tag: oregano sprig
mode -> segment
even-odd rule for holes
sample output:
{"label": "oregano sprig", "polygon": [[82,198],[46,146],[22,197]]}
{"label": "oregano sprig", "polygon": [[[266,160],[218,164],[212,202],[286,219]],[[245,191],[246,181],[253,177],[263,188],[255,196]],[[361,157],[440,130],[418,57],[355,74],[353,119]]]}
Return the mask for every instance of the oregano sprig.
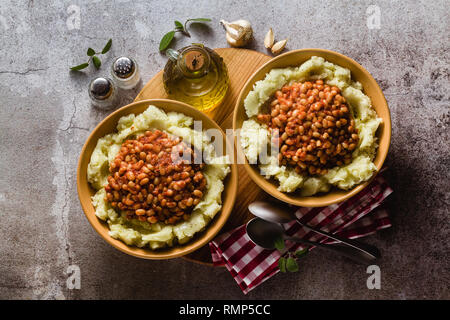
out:
{"label": "oregano sprig", "polygon": [[[286,258],[285,256],[281,256],[278,261],[278,266],[281,272],[285,273],[286,272],[296,272],[300,269],[297,262],[297,258],[299,258],[307,254],[308,250],[308,249],[306,248],[302,250],[298,250],[294,252],[286,252]],[[274,244],[276,249],[281,252],[283,251],[285,247],[284,240],[281,238],[275,240],[275,244]]]}
{"label": "oregano sprig", "polygon": [[174,21],[175,27],[175,28],[164,35],[160,42],[159,47],[159,51],[163,51],[168,48],[174,37],[176,32],[179,32],[189,37],[191,36],[189,32],[187,27],[189,23],[200,23],[209,22],[212,20],[208,18],[190,18],[192,19],[187,19],[184,24],[177,20]]}
{"label": "oregano sprig", "polygon": [[74,71],[78,71],[84,69],[89,66],[90,62],[92,61],[97,70],[98,69],[99,69],[101,65],[101,61],[99,57],[96,55],[102,54],[106,54],[110,49],[112,45],[112,39],[109,39],[105,46],[104,47],[101,52],[97,52],[93,49],[90,46],[87,50],[87,56],[89,57],[88,61],[79,65],[69,68]]}

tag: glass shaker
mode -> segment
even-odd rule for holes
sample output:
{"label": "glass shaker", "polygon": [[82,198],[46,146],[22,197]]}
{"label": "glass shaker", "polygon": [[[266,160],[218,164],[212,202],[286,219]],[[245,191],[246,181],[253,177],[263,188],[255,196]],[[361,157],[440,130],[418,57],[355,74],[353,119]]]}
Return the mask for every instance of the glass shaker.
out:
{"label": "glass shaker", "polygon": [[115,59],[111,67],[111,74],[115,83],[119,88],[126,89],[133,89],[138,83],[140,79],[139,70],[138,66],[135,60],[128,57],[123,56]]}
{"label": "glass shaker", "polygon": [[103,77],[99,77],[92,80],[89,85],[89,90],[88,90],[91,101],[93,105],[102,108],[106,109],[111,107],[114,105],[116,96],[116,90],[114,85],[111,79]]}

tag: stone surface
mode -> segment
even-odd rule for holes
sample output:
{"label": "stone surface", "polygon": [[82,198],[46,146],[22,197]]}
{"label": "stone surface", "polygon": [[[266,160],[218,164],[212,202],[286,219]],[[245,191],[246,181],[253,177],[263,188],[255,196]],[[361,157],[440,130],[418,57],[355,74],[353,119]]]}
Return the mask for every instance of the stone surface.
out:
{"label": "stone surface", "polygon": [[[288,1],[181,1],[177,3],[170,1],[23,1],[1,0],[0,5],[0,201],[0,298],[67,299],[117,298],[136,299],[217,299],[408,299],[415,298],[450,299],[449,225],[450,179],[449,37],[450,31],[448,1]],[[97,75],[107,75],[114,56],[123,54],[137,58],[144,83],[165,65],[166,58],[157,51],[160,38],[173,27],[173,19],[183,20],[190,17],[209,17],[214,20],[206,27],[192,24],[192,39],[177,37],[174,46],[180,47],[191,42],[204,42],[210,47],[226,47],[225,34],[218,21],[245,18],[252,22],[256,36],[250,48],[264,52],[263,39],[269,27],[273,27],[276,39],[289,38],[287,49],[315,47],[339,51],[361,63],[381,84],[391,109],[393,124],[391,149],[387,160],[389,180],[395,190],[388,203],[392,215],[393,227],[365,239],[382,250],[383,257],[379,264],[382,277],[381,290],[368,290],[366,286],[367,274],[365,268],[319,251],[312,253],[301,262],[301,271],[295,274],[279,274],[245,296],[225,269],[199,265],[180,259],[168,261],[146,261],[125,255],[105,243],[89,225],[78,202],[75,175],[79,152],[89,133],[108,113],[91,107],[87,95],[88,82]],[[102,57],[103,65],[99,72],[91,68],[79,73],[68,72],[69,66],[83,62],[88,46],[100,49],[110,37],[114,39],[111,52]],[[77,264],[81,271],[81,290],[69,290],[66,285],[67,267]],[[366,24],[371,4],[380,9],[380,29],[369,29]],[[124,94],[122,104],[130,102],[137,95],[135,91]],[[78,11],[80,15],[79,25],[76,18]]]}

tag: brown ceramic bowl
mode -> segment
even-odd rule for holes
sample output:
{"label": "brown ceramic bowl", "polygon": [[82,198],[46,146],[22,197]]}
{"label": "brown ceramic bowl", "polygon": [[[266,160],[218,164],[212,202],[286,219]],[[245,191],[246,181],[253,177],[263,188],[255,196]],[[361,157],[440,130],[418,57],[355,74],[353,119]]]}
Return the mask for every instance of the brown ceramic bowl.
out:
{"label": "brown ceramic bowl", "polygon": [[[288,52],[277,57],[269,61],[262,66],[251,76],[242,89],[236,103],[233,121],[233,130],[240,129],[247,117],[243,103],[245,98],[252,89],[255,82],[262,80],[271,69],[298,66],[313,56],[319,56],[330,62],[349,69],[353,79],[358,81],[362,84],[364,93],[370,97],[373,107],[377,113],[383,120],[377,132],[377,136],[379,140],[379,146],[377,150],[377,154],[374,160],[377,170],[370,180],[356,186],[352,189],[347,191],[333,188],[327,193],[321,193],[307,197],[300,196],[298,192],[286,193],[277,190],[278,182],[272,179],[268,180],[261,175],[257,166],[248,164],[246,159],[244,166],[251,179],[260,187],[271,195],[282,201],[300,206],[311,207],[320,207],[329,205],[343,201],[353,196],[366,187],[380,170],[387,155],[390,143],[391,135],[391,122],[389,109],[385,98],[382,91],[372,76],[363,67],[353,60],[341,54],[329,50],[319,49],[301,49]],[[239,156],[245,159],[238,136],[236,138],[236,145]]]}
{"label": "brown ceramic bowl", "polygon": [[203,113],[192,107],[186,104],[176,101],[164,99],[151,99],[132,103],[117,110],[100,122],[90,135],[82,149],[79,159],[77,174],[77,188],[80,202],[87,218],[93,227],[100,235],[104,239],[110,244],[121,251],[134,256],[147,259],[166,259],[179,257],[195,251],[208,243],[218,233],[225,223],[230,215],[234,204],[237,191],[237,168],[235,163],[231,164],[231,171],[226,178],[224,182],[224,190],[222,194],[223,205],[221,210],[205,228],[205,230],[197,234],[187,244],[161,249],[153,250],[149,248],[140,248],[133,246],[129,246],[124,243],[109,236],[109,229],[107,224],[95,215],[94,208],[91,202],[91,197],[96,192],[90,185],[87,180],[87,168],[93,151],[99,138],[116,131],[116,126],[120,118],[132,113],[137,114],[142,113],[151,104],[167,112],[179,112],[191,117],[195,120],[202,121],[202,128],[205,130],[213,128],[221,130],[225,147],[227,142],[224,133],[218,125],[211,119]]}

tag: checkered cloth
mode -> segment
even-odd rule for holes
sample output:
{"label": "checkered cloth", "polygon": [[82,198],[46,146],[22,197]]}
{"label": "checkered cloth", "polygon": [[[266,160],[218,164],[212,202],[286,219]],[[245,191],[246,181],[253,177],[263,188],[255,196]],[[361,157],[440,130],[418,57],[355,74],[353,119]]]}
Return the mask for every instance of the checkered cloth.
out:
{"label": "checkered cloth", "polygon": [[[303,223],[318,227],[325,231],[352,239],[366,236],[382,229],[389,228],[391,224],[387,211],[380,206],[385,198],[393,192],[380,173],[369,185],[356,195],[346,201],[326,207],[315,208],[297,207],[296,215]],[[209,243],[212,255],[213,265],[226,267],[245,294],[279,272],[278,260],[281,255],[280,251],[264,249],[255,245],[246,235],[245,224],[235,229],[219,236]],[[334,241],[300,226],[295,220],[284,225],[286,234],[324,243],[333,243]],[[306,248],[300,244],[287,241],[286,246],[287,251],[294,251]]]}

